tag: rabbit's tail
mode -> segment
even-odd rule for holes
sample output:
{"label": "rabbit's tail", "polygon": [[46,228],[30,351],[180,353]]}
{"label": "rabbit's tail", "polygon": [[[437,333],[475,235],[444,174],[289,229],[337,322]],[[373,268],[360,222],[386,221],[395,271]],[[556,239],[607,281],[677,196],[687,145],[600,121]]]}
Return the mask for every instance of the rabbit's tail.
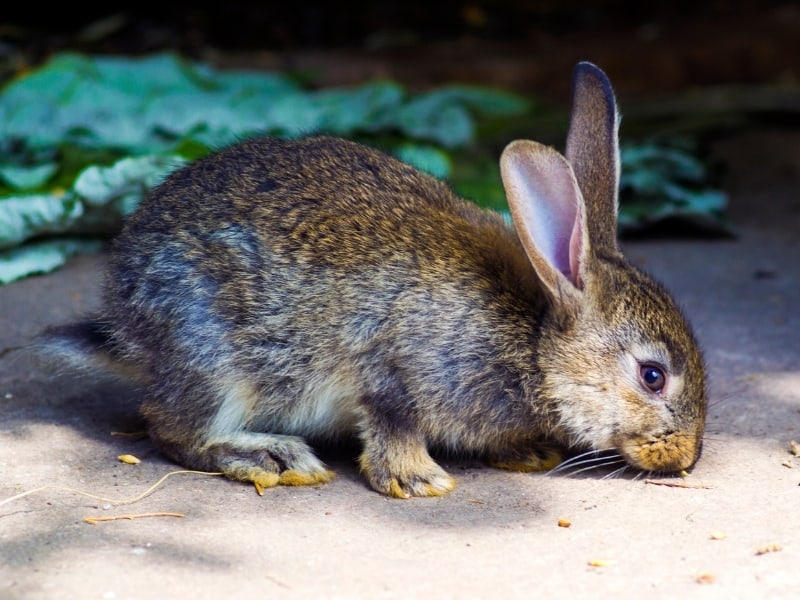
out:
{"label": "rabbit's tail", "polygon": [[117,347],[104,324],[98,320],[88,319],[67,324],[48,327],[34,339],[33,348],[38,355],[49,362],[53,362],[72,370],[95,372],[99,370],[128,379],[143,379],[143,373],[127,360]]}

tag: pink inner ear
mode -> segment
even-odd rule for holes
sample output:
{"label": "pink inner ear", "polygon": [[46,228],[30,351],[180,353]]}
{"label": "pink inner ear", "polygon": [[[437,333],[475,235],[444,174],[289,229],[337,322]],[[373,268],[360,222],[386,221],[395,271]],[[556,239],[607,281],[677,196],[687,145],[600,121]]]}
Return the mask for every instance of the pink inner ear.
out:
{"label": "pink inner ear", "polygon": [[[540,234],[538,243],[547,247],[547,252],[554,267],[558,270],[577,287],[576,280],[576,275],[578,268],[578,257],[574,252],[573,247],[580,245],[580,231],[576,234],[575,228],[578,224],[574,220],[576,215],[572,213],[571,206],[552,204],[543,209],[539,217],[542,221],[542,225],[548,229],[546,233]],[[543,213],[549,213],[545,219]]]}
{"label": "pink inner ear", "polygon": [[580,224],[580,215],[576,214],[572,231],[569,242],[569,261],[570,273],[564,273],[578,289],[583,289],[584,283],[580,275],[580,262],[583,248],[582,235]]}
{"label": "pink inner ear", "polygon": [[580,273],[583,254],[583,200],[571,167],[564,157],[552,148],[530,141],[517,140],[507,147],[501,158],[501,172],[510,208],[521,240],[536,270],[541,278],[554,284],[562,276],[577,289],[583,288]]}

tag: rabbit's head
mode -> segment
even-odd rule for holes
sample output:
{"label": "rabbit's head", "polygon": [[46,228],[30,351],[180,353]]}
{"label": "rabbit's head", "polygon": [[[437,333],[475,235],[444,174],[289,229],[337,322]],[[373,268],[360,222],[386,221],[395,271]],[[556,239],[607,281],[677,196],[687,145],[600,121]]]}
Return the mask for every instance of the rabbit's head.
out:
{"label": "rabbit's head", "polygon": [[565,155],[533,141],[512,141],[501,157],[501,171],[513,220],[521,241],[545,291],[551,308],[541,339],[542,397],[552,401],[559,425],[557,433],[567,442],[600,450],[615,449],[631,464],[647,471],[676,471],[690,467],[699,456],[707,406],[706,380],[702,356],[689,325],[665,289],[627,261],[617,245],[618,184],[619,180],[618,117],[614,95],[605,74],[591,63],[579,63],[574,72],[572,114]]}

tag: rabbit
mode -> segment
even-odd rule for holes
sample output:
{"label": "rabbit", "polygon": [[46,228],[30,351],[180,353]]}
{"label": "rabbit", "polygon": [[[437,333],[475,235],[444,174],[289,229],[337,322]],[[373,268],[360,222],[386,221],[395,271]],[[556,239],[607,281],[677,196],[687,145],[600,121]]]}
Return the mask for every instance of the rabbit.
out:
{"label": "rabbit", "polygon": [[483,457],[492,466],[526,472],[549,470],[561,462],[567,449],[614,450],[631,466],[645,471],[674,472],[690,468],[700,457],[707,403],[705,364],[689,324],[666,289],[623,258],[617,242],[619,159],[617,102],[605,73],[590,62],[580,62],[574,68],[572,110],[565,154],[531,140],[514,140],[501,152],[500,170],[513,222],[456,196],[447,184],[368,146],[326,135],[287,139],[264,137],[240,141],[178,169],[144,199],[111,244],[103,305],[95,318],[51,329],[48,335],[61,353],[107,359],[137,374],[143,387],[142,413],[155,446],[179,464],[262,486],[321,484],[334,477],[309,444],[348,438],[360,441],[359,468],[372,488],[391,497],[438,496],[453,491],[457,481],[430,457],[433,451]]}

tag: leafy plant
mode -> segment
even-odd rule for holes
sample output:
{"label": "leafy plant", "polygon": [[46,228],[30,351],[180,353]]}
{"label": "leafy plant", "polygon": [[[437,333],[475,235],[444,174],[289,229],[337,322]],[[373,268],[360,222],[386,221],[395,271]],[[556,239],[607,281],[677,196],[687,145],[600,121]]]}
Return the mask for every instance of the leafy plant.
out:
{"label": "leafy plant", "polygon": [[[478,137],[495,123],[523,117],[533,110],[532,102],[506,91],[453,84],[415,95],[392,81],[374,81],[352,88],[315,89],[286,74],[244,70],[217,70],[167,52],[140,58],[98,57],[65,52],[7,84],[0,92],[0,283],[54,268],[71,253],[98,250],[97,235],[112,235],[149,189],[178,166],[234,141],[261,134],[291,137],[324,132],[352,138],[380,147],[439,178],[448,179],[460,194],[496,210],[507,210],[495,158],[481,150]],[[623,183],[635,193],[629,211],[623,206],[623,224],[630,224],[679,210],[687,213],[725,208],[722,196],[696,196],[677,185],[673,175],[695,182],[703,176],[689,155],[651,145],[630,151],[622,158],[634,169],[624,171]]]}
{"label": "leafy plant", "polygon": [[621,149],[622,172],[620,182],[621,202],[626,209],[620,212],[620,226],[630,230],[641,229],[669,219],[680,219],[709,230],[730,233],[724,218],[728,200],[725,192],[708,186],[710,175],[708,167],[694,156],[694,149],[687,140],[645,141],[638,144],[624,145]]}

